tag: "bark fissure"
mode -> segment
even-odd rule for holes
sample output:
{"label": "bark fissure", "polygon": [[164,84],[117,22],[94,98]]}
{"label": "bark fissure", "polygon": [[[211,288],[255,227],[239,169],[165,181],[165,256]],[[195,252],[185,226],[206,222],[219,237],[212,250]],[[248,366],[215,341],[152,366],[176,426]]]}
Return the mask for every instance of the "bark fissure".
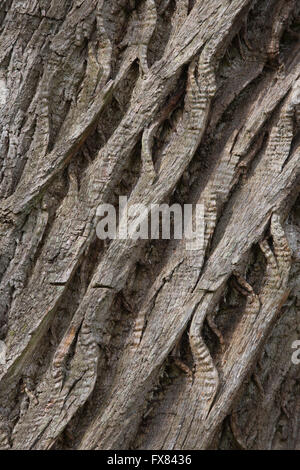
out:
{"label": "bark fissure", "polygon": [[[6,361],[0,364],[0,448],[27,449],[73,448],[82,449],[148,448],[153,449],[255,448],[299,448],[299,368],[291,363],[292,349],[277,359],[279,349],[290,345],[299,332],[299,256],[300,248],[299,195],[300,179],[299,126],[300,105],[299,0],[166,1],[162,0],[103,0],[23,2],[5,1],[0,8],[0,111],[0,338]],[[201,204],[203,208],[204,240],[195,250],[187,249],[189,239],[149,240],[129,238],[99,242],[96,235],[98,204],[111,203],[117,208],[119,195],[126,195],[131,212],[138,204]],[[282,366],[276,379],[272,353]],[[291,402],[298,411],[290,424]],[[139,220],[139,210],[131,213],[131,222]],[[268,412],[259,414],[258,400]],[[128,215],[117,213],[122,224]],[[283,404],[275,402],[279,392]]]}

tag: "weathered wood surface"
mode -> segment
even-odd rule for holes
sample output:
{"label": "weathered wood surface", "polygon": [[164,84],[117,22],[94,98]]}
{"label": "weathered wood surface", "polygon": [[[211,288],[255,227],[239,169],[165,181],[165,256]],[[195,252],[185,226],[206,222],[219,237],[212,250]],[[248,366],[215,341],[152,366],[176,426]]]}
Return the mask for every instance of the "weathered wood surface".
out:
{"label": "weathered wood surface", "polygon": [[[0,5],[0,255],[0,339],[6,346],[6,363],[0,366],[0,448],[47,449],[54,448],[109,449],[300,448],[300,422],[299,367],[291,362],[293,340],[300,339],[299,310],[300,215],[299,210],[300,166],[300,93],[299,0],[108,0],[5,0]],[[205,225],[204,248],[192,251],[186,250],[186,240],[114,240],[106,244],[96,238],[97,208],[102,201],[117,204],[119,195],[127,195],[130,205],[169,202],[203,204]]]}

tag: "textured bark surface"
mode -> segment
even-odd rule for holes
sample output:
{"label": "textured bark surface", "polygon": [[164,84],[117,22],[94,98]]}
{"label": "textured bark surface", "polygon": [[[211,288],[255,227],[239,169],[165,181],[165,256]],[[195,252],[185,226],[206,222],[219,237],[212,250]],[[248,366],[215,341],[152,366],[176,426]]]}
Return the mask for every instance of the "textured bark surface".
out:
{"label": "textured bark surface", "polygon": [[[292,343],[300,337],[300,131],[300,1],[294,0],[2,0],[0,7],[0,338],[6,361],[0,365],[0,449],[300,449],[300,367],[292,362]],[[186,250],[186,240],[115,240],[103,242],[96,237],[97,208],[100,203],[118,204],[119,195],[129,197],[129,205],[159,203],[200,204],[204,205],[204,245],[198,250]]]}

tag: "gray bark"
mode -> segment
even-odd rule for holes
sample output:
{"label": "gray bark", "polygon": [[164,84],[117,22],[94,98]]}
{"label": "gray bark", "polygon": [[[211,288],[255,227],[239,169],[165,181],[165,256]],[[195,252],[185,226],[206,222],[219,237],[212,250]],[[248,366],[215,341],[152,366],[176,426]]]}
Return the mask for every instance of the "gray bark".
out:
{"label": "gray bark", "polygon": [[[0,341],[6,357],[0,365],[0,449],[300,449],[300,368],[292,362],[293,342],[300,339],[300,221],[299,200],[300,178],[300,91],[300,0],[3,0],[0,6]],[[186,240],[99,240],[96,235],[97,205],[108,202],[117,206],[119,194],[129,198],[129,205],[159,203],[200,204],[204,205],[204,245],[198,250],[186,250]]]}

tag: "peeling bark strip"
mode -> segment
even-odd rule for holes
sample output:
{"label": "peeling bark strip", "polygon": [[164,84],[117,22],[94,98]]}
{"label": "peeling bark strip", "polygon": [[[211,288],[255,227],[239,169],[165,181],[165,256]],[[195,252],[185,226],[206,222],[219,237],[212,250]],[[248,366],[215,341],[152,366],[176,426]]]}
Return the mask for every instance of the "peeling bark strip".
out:
{"label": "peeling bark strip", "polygon": [[[291,344],[300,337],[300,304],[299,291],[300,227],[299,204],[300,164],[299,129],[300,103],[299,1],[265,0],[171,0],[98,0],[37,2],[4,0],[0,7],[0,339],[4,353],[0,365],[0,449],[112,449],[299,448],[300,370],[291,360]],[[204,248],[192,251],[185,250],[186,240],[113,240],[105,243],[96,238],[97,208],[102,202],[116,205],[120,195],[127,196],[129,205],[172,203],[201,204],[204,209]]]}

